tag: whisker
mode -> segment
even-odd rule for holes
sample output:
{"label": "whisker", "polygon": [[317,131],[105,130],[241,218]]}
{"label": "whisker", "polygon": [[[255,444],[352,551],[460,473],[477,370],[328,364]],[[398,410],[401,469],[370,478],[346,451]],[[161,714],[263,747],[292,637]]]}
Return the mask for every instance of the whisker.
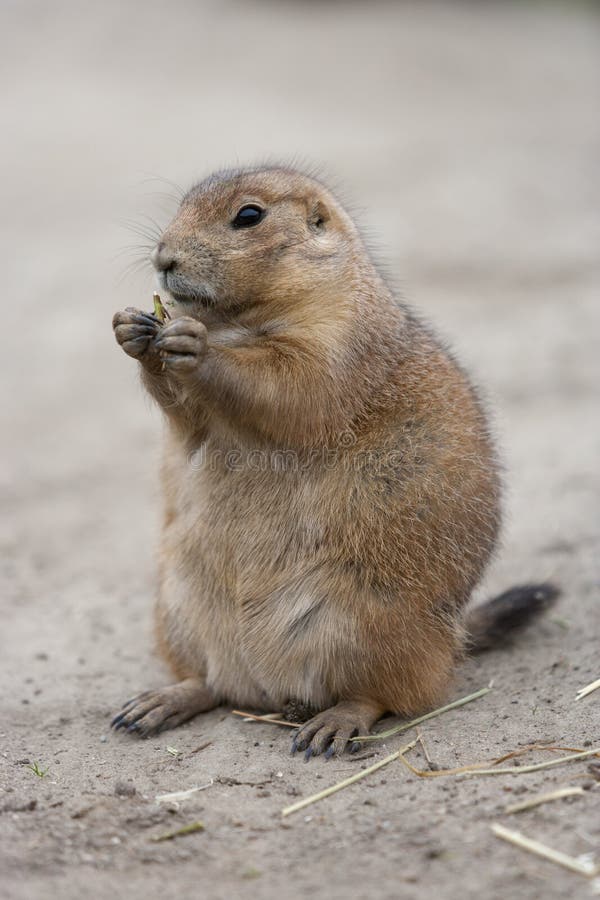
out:
{"label": "whisker", "polygon": [[114,253],[113,259],[116,259],[125,255],[132,254],[137,254],[145,258],[150,255],[155,245],[150,243],[146,244],[142,244],[128,245],[121,248]]}
{"label": "whisker", "polygon": [[142,272],[146,272],[149,276],[152,271],[151,265],[147,259],[137,259],[124,266],[117,278],[117,284],[120,285],[126,280]]}
{"label": "whisker", "polygon": [[120,226],[147,240],[152,242],[153,245],[156,244],[162,234],[162,230],[156,224],[151,228],[142,222],[137,222],[133,220],[124,219],[119,221]]}
{"label": "whisker", "polygon": [[174,208],[177,208],[181,204],[179,198],[165,191],[149,191],[145,192],[144,196],[160,200],[166,207],[168,204],[169,215],[173,215]]}
{"label": "whisker", "polygon": [[187,192],[177,183],[165,177],[150,173],[146,173],[148,177],[142,180],[142,184],[154,182],[152,181],[160,182],[173,189],[176,193],[175,198],[167,194],[170,199],[176,199],[179,204]]}
{"label": "whisker", "polygon": [[164,231],[164,227],[159,224],[155,219],[148,215],[143,215],[142,218],[146,220],[152,228],[156,229],[158,236],[162,235],[163,231]]}

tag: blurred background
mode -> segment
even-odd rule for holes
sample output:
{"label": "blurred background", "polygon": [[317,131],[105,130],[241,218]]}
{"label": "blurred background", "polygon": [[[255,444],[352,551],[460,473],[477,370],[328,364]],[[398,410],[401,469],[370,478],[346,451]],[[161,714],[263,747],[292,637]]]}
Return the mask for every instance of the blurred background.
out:
{"label": "blurred background", "polygon": [[352,207],[398,289],[435,323],[489,394],[508,470],[506,549],[491,577],[499,582],[591,565],[588,555],[574,561],[572,548],[593,540],[598,432],[594,404],[598,359],[600,64],[597,6],[576,3],[340,2],[163,2],[44,3],[2,2],[3,164],[1,218],[4,287],[3,410],[8,460],[3,468],[7,591],[15,602],[57,604],[89,616],[102,595],[148,594],[152,576],[152,549],[158,517],[156,471],[161,422],[137,385],[135,366],[113,344],[110,316],[126,304],[150,308],[153,277],[145,263],[151,234],[170,219],[180,190],[219,167],[273,159],[318,165]]}
{"label": "blurred background", "polygon": [[[506,466],[507,498],[503,547],[480,592],[485,595],[522,580],[556,577],[566,591],[559,611],[566,631],[550,625],[528,664],[537,675],[562,643],[584,682],[597,676],[598,605],[600,230],[600,25],[597,4],[574,2],[294,2],[290,0],[104,0],[100,2],[0,0],[0,90],[3,127],[0,214],[3,286],[2,431],[6,453],[2,471],[2,702],[9,711],[11,752],[43,756],[48,734],[62,735],[75,709],[79,713],[68,733],[75,792],[97,785],[80,762],[95,759],[109,712],[131,692],[163,682],[166,673],[150,655],[151,606],[158,522],[160,418],[138,385],[135,363],[116,348],[111,329],[112,313],[128,305],[150,308],[154,276],[141,263],[153,234],[171,218],[180,191],[217,168],[273,159],[318,165],[351,206],[398,290],[437,326],[489,397]],[[503,684],[521,685],[507,657]],[[115,767],[139,763],[120,754],[115,741]],[[39,860],[33,832],[30,859]],[[231,727],[230,740],[247,741]],[[476,822],[469,840],[480,840]],[[18,855],[25,837],[14,838]]]}

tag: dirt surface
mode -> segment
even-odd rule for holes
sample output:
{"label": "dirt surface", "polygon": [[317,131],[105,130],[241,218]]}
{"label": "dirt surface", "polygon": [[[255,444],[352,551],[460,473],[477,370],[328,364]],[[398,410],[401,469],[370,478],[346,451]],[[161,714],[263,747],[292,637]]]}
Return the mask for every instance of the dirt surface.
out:
{"label": "dirt surface", "polygon": [[[157,469],[161,421],[137,384],[135,364],[118,351],[109,328],[112,312],[127,305],[149,307],[153,280],[149,270],[119,278],[131,258],[117,251],[142,239],[123,230],[121,219],[166,221],[174,203],[156,174],[184,185],[224,164],[295,156],[324,165],[342,183],[402,291],[436,323],[489,394],[506,462],[507,500],[503,548],[478,594],[481,598],[523,580],[553,578],[565,592],[553,611],[511,648],[466,663],[448,692],[451,700],[494,681],[490,695],[421,726],[430,755],[440,766],[458,766],[543,740],[574,747],[600,744],[600,691],[575,704],[576,689],[600,676],[598,586],[598,418],[600,59],[599,23],[593,6],[543,4],[176,2],[73,3],[2,3],[3,185],[3,436],[9,452],[3,466],[0,793],[2,898],[157,897],[271,898],[588,897],[593,883],[499,841],[488,827],[496,820],[574,855],[600,852],[600,784],[591,778],[586,760],[546,771],[498,777],[418,779],[397,762],[342,792],[284,820],[280,809],[359,770],[401,746],[403,737],[372,746],[356,759],[302,761],[290,757],[288,729],[242,721],[223,708],[145,743],[109,732],[109,718],[130,695],[170,679],[151,649],[151,616],[158,514]],[[507,803],[567,784],[588,787],[584,794],[511,817],[503,813]],[[156,794],[210,784],[178,806],[156,803]],[[152,838],[198,819],[206,830],[160,843]]]}

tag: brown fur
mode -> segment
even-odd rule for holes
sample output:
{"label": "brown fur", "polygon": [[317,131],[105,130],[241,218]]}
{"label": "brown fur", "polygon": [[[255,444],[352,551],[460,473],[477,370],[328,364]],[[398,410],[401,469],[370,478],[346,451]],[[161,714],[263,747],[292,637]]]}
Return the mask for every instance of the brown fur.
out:
{"label": "brown fur", "polygon": [[[499,470],[482,408],[467,377],[428,329],[392,295],[373,265],[354,223],[327,189],[312,178],[284,168],[222,173],[189,192],[154,254],[165,287],[178,295],[174,321],[162,327],[133,309],[115,316],[116,335],[126,352],[140,360],[144,384],[166,414],[167,428],[163,476],[165,507],[156,621],[160,648],[179,679],[193,679],[218,702],[279,710],[290,700],[319,710],[339,704],[331,720],[320,721],[304,736],[316,753],[332,739],[339,750],[353,731],[367,727],[386,710],[404,714],[420,712],[443,698],[464,642],[463,609],[493,550],[499,525]],[[230,224],[239,207],[254,201],[268,210],[260,225],[237,230]],[[118,722],[144,733],[143,716]]]}

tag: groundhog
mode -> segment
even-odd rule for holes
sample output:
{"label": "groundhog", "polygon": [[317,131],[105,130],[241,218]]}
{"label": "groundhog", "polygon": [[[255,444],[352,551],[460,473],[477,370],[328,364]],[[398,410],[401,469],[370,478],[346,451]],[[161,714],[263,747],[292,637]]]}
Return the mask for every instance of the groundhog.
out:
{"label": "groundhog", "polygon": [[500,520],[499,465],[483,407],[465,372],[425,323],[392,293],[372,261],[353,219],[320,180],[283,166],[219,172],[190,189],[150,257],[162,287],[174,301],[172,320],[163,323],[155,315],[129,308],[113,317],[116,339],[126,353],[139,361],[143,384],[165,414],[166,436],[161,483],[165,494],[155,623],[159,647],[178,683],[136,697],[113,719],[113,726],[144,737],[224,703],[268,711],[309,710],[312,716],[296,733],[292,749],[311,755],[341,753],[357,734],[366,734],[384,713],[415,714],[441,703],[466,644],[488,644],[550,601],[556,590],[548,585],[517,587],[465,617],[465,607],[496,545]]}

